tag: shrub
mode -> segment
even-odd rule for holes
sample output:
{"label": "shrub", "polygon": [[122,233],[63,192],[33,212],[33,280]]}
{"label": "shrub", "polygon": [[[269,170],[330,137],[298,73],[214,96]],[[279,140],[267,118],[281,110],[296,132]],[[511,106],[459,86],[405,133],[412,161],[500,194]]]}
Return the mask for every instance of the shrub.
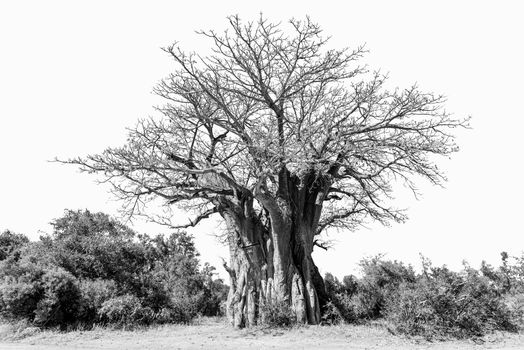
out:
{"label": "shrub", "polygon": [[427,337],[442,336],[450,336],[458,338],[480,336],[495,330],[507,330],[512,331],[516,329],[515,320],[515,315],[506,305],[499,288],[490,281],[487,277],[480,275],[478,271],[468,268],[461,273],[453,272],[445,267],[441,268],[432,268],[428,271],[415,283],[404,283],[400,285],[396,292],[387,299],[386,314],[387,318],[394,326],[397,332],[412,335],[422,335]]}
{"label": "shrub", "polygon": [[61,325],[72,323],[77,319],[81,301],[78,281],[69,273],[56,267],[48,269],[28,264],[19,267],[16,271],[19,275],[5,277],[0,285],[0,310],[3,316],[8,319],[15,320],[25,319],[35,324],[43,327]]}
{"label": "shrub", "polygon": [[42,299],[45,291],[42,282],[42,277],[45,272],[45,269],[37,265],[30,263],[23,263],[9,259],[0,262],[1,281],[0,284],[0,313],[6,318],[10,320],[17,320],[26,319],[32,322],[35,316],[34,311],[36,310],[38,302]]}
{"label": "shrub", "polygon": [[200,271],[198,256],[192,237],[183,231],[177,231],[168,236],[150,237],[144,234],[136,239],[135,232],[105,214],[66,210],[64,217],[52,221],[54,230],[51,234],[41,237],[39,242],[29,242],[25,236],[13,234],[7,231],[0,235],[0,315],[11,320],[25,320],[40,327],[55,326],[65,327],[74,326],[80,322],[90,324],[101,321],[126,326],[132,323],[145,324],[152,322],[189,322],[197,315],[217,315],[226,294],[224,283],[213,278],[214,268],[207,265]]}
{"label": "shrub", "polygon": [[29,319],[31,322],[34,318],[34,312],[44,292],[41,284],[29,281],[19,281],[14,278],[4,278],[3,282],[0,285],[0,308],[2,316],[10,320]]}
{"label": "shrub", "polygon": [[266,301],[261,307],[261,316],[260,323],[272,327],[287,327],[292,325],[296,323],[296,316],[292,309],[286,301]]}
{"label": "shrub", "polygon": [[395,330],[399,333],[411,335],[424,335],[428,337],[432,337],[439,332],[434,321],[435,312],[428,301],[424,291],[416,284],[401,284],[396,295],[388,300],[387,309],[387,319],[393,326]]}
{"label": "shrub", "polygon": [[80,280],[81,302],[81,309],[78,316],[80,321],[87,323],[93,323],[99,321],[98,311],[102,306],[104,302],[115,297],[116,297],[118,291],[116,283],[112,280],[104,280],[100,279],[92,280]]}
{"label": "shrub", "polygon": [[[375,319],[384,316],[386,301],[389,297],[401,283],[416,281],[416,274],[411,266],[407,266],[400,262],[383,260],[381,255],[361,260],[360,265],[362,272],[362,278],[358,279],[353,276],[345,276],[342,283],[335,277],[330,274],[326,274],[325,281],[326,291],[332,304],[330,307],[337,309],[337,313],[347,322],[358,322],[364,320]],[[332,313],[335,311],[326,309],[322,313],[328,312]]]}
{"label": "shrub", "polygon": [[34,320],[35,324],[43,326],[54,326],[58,325],[63,326],[75,323],[78,318],[78,314],[81,307],[81,293],[79,288],[77,279],[73,275],[62,269],[55,268],[48,271],[42,276],[42,287],[45,293],[38,303],[35,310],[35,316]]}
{"label": "shrub", "polygon": [[195,317],[199,314],[200,308],[202,304],[202,292],[192,296],[185,293],[177,295],[175,292],[171,300],[171,307],[175,316],[176,314],[176,322],[187,323],[191,321]]}
{"label": "shrub", "polygon": [[334,324],[339,323],[343,320],[347,322],[355,322],[357,319],[355,313],[355,305],[353,304],[352,297],[356,294],[358,286],[353,276],[347,276],[342,280],[346,283],[341,283],[338,279],[327,272],[324,282],[326,290],[329,300],[321,311],[322,311],[322,321],[327,324]]}
{"label": "shrub", "polygon": [[512,310],[514,322],[520,329],[524,328],[524,294],[520,293],[519,294],[507,295],[505,297],[505,302],[511,312]]}
{"label": "shrub", "polygon": [[524,297],[518,293],[518,263],[513,265],[504,260],[501,268],[495,269],[484,263],[479,271],[467,266],[459,273],[451,271],[445,267],[433,267],[430,261],[423,258],[423,273],[417,275],[411,267],[395,261],[385,261],[379,256],[361,261],[362,277],[357,279],[352,276],[345,277],[342,283],[330,274],[326,274],[325,285],[330,301],[323,310],[323,322],[330,324],[338,323],[342,319],[349,322],[359,322],[371,319],[386,318],[393,326],[396,332],[411,335],[421,335],[427,337],[455,337],[459,338],[481,336],[494,330],[515,331],[523,321],[524,307]]}
{"label": "shrub", "polygon": [[363,276],[357,283],[357,291],[351,299],[354,306],[354,311],[357,318],[362,319],[374,319],[384,316],[386,301],[394,291],[398,288],[400,284],[414,282],[416,279],[416,274],[411,266],[407,266],[400,262],[383,260],[381,255],[371,258],[365,259],[360,262],[360,266],[362,270]]}
{"label": "shrub", "polygon": [[207,263],[205,263],[201,273],[203,277],[204,285],[203,287],[204,291],[200,312],[205,316],[223,316],[225,313],[225,303],[229,291],[229,287],[225,285],[222,279],[214,279],[215,268]]}
{"label": "shrub", "polygon": [[16,260],[18,259],[20,254],[19,250],[26,244],[30,241],[25,235],[19,234],[14,233],[8,230],[6,230],[0,234],[0,261],[7,259],[8,257],[12,257]]}
{"label": "shrub", "polygon": [[500,267],[495,268],[483,261],[480,270],[484,276],[488,278],[506,293],[511,295],[524,294],[524,255],[511,257],[505,252],[501,252],[501,259],[502,263]]}
{"label": "shrub", "polygon": [[192,314],[189,314],[180,308],[175,306],[169,307],[164,307],[154,314],[154,322],[159,324],[170,323],[189,323],[193,320],[196,315]]}
{"label": "shrub", "polygon": [[102,321],[118,326],[125,327],[136,325],[143,325],[150,324],[154,318],[154,313],[151,308],[142,306],[140,299],[133,295],[126,294],[122,296],[112,298],[104,302],[99,310],[99,314]]}
{"label": "shrub", "polygon": [[55,220],[51,223],[54,229],[52,234],[41,238],[46,255],[50,257],[53,264],[59,266],[68,271],[76,277],[84,279],[113,279],[124,288],[130,289],[137,288],[133,277],[147,264],[146,251],[144,246],[132,240],[136,233],[104,213],[92,213],[87,210],[81,211],[66,210],[65,215],[61,218]]}
{"label": "shrub", "polygon": [[321,323],[325,325],[336,325],[342,323],[345,319],[341,312],[341,307],[336,305],[333,301],[328,301],[326,304],[322,313],[321,319]]}

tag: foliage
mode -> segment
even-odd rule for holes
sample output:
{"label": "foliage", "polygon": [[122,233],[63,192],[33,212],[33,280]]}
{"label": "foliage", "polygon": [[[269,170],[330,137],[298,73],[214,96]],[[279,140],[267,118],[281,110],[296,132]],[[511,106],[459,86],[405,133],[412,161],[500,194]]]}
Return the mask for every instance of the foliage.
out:
{"label": "foliage", "polygon": [[223,280],[221,279],[214,278],[214,274],[215,268],[207,263],[206,263],[202,269],[202,273],[204,277],[204,282],[205,290],[207,294],[205,299],[206,301],[203,307],[202,314],[208,316],[217,315],[221,315],[225,314],[225,302],[227,299],[229,288],[228,286],[224,284]]}
{"label": "foliage", "polygon": [[108,300],[104,302],[99,310],[100,315],[102,320],[115,325],[120,326],[142,325],[151,323],[154,317],[154,313],[152,309],[146,306],[143,306],[139,298],[133,295],[126,294]]}
{"label": "foliage", "polygon": [[480,336],[495,330],[516,330],[515,313],[508,308],[500,289],[478,271],[468,267],[459,273],[451,271],[445,267],[439,268],[432,268],[428,271],[426,270],[416,283],[403,283],[392,298],[388,298],[387,317],[399,332],[412,335],[465,337]]}
{"label": "foliage", "polygon": [[284,301],[270,300],[261,305],[261,313],[263,314],[263,318],[261,319],[261,323],[268,326],[273,327],[288,327],[296,323],[296,316],[294,312],[288,303]]}
{"label": "foliage", "polygon": [[28,238],[21,234],[17,234],[10,231],[6,230],[0,234],[0,261],[4,260],[10,257],[14,259],[18,259],[20,252],[19,253],[20,248],[29,242]]}
{"label": "foliage", "polygon": [[[214,278],[214,267],[207,264],[200,268],[196,249],[192,238],[182,231],[177,231],[168,236],[138,236],[103,213],[92,214],[87,211],[66,211],[65,217],[55,221],[57,229],[37,242],[29,242],[25,236],[13,234],[7,231],[0,235],[5,258],[0,261],[0,316],[13,322],[23,321],[39,327],[70,327],[79,323],[90,324],[98,322],[124,327],[154,323],[189,322],[197,315],[218,315],[221,311],[228,290],[221,280]],[[365,259],[360,262],[362,277],[346,276],[340,281],[331,274],[326,274],[324,282],[329,301],[322,310],[323,324],[336,324],[342,322],[360,322],[380,318],[387,320],[396,333],[429,337],[476,337],[497,330],[515,331],[522,324],[524,312],[524,296],[522,292],[524,257],[510,257],[503,252],[501,267],[495,268],[485,263],[477,271],[466,264],[461,272],[454,272],[445,267],[434,267],[429,260],[422,258],[422,273],[416,274],[412,267],[397,261],[389,261],[380,256]],[[261,305],[262,323],[271,326],[289,326],[296,321],[295,311],[285,302],[269,301]]]}
{"label": "foliage", "polygon": [[78,281],[72,274],[60,268],[48,269],[42,276],[41,285],[44,291],[44,295],[40,299],[34,312],[34,324],[42,326],[63,326],[73,324],[77,321],[77,316],[81,308],[82,299]]}
{"label": "foliage", "polygon": [[17,247],[7,250],[8,256],[0,262],[0,314],[11,321],[26,320],[40,327],[68,327],[81,323],[89,325],[97,322],[112,323],[126,327],[133,323],[144,324],[155,322],[190,322],[197,314],[216,315],[222,310],[220,306],[225,297],[223,282],[214,278],[214,268],[208,265],[200,269],[197,252],[191,237],[182,231],[173,232],[170,236],[136,236],[134,232],[105,214],[68,210],[63,217],[52,222],[55,231],[36,242],[29,242],[25,236],[16,236],[8,232],[2,234],[0,242],[7,242],[1,247]]}
{"label": "foliage", "polygon": [[[462,272],[454,272],[445,267],[433,267],[430,261],[423,258],[423,270],[421,274],[416,274],[411,266],[407,266],[397,261],[386,261],[379,256],[361,261],[362,277],[358,279],[352,276],[346,276],[343,284],[330,274],[326,275],[326,288],[331,300],[323,314],[323,321],[328,324],[343,321],[349,322],[362,322],[366,320],[380,318],[386,319],[397,333],[412,335],[421,335],[427,337],[467,337],[480,336],[495,330],[513,331],[517,329],[522,316],[524,298],[514,295],[508,300],[508,289],[504,287],[503,279],[499,270],[488,269],[484,263],[479,271],[466,265]],[[505,264],[507,269],[515,269],[512,265]]]}
{"label": "foliage", "polygon": [[13,320],[20,319],[26,319],[40,326],[50,326],[70,324],[75,322],[77,314],[80,309],[81,297],[77,279],[65,270],[57,267],[46,269],[29,263],[13,270],[20,274],[4,276],[0,285],[0,312],[5,318]]}
{"label": "foliage", "polygon": [[396,288],[403,282],[415,282],[415,273],[411,266],[407,266],[400,262],[383,260],[381,255],[380,256],[364,259],[360,262],[363,278],[357,279],[353,276],[345,276],[342,283],[334,276],[327,274],[325,280],[327,293],[330,297],[332,305],[337,308],[339,313],[344,320],[348,322],[358,322],[362,320],[373,319],[384,317],[385,305],[386,301]]}
{"label": "foliage", "polygon": [[343,321],[350,322],[357,322],[357,317],[351,299],[353,295],[355,295],[358,289],[358,283],[353,276],[345,276],[342,283],[335,277],[329,273],[327,273],[324,280],[325,284],[326,292],[329,298],[328,302],[322,311],[322,321],[326,324],[336,324]]}
{"label": "foliage", "polygon": [[104,302],[117,296],[118,292],[118,288],[114,280],[107,280],[97,279],[93,280],[89,279],[82,279],[79,284],[81,293],[82,307],[78,315],[79,320],[86,323],[93,322],[98,322],[100,319],[98,311],[102,306]]}
{"label": "foliage", "polygon": [[341,323],[348,318],[347,315],[343,315],[341,311],[343,309],[340,304],[336,305],[333,301],[328,301],[325,306],[323,310],[321,320],[322,320],[322,324],[327,325],[336,325]]}
{"label": "foliage", "polygon": [[363,277],[358,284],[358,292],[353,296],[352,301],[355,309],[355,313],[358,318],[372,319],[384,316],[386,300],[390,298],[392,293],[397,289],[400,284],[406,282],[411,283],[415,281],[415,272],[411,266],[407,266],[400,262],[383,260],[381,256],[362,260],[360,264],[363,273]]}
{"label": "foliage", "polygon": [[524,252],[520,257],[515,256],[511,257],[505,252],[501,252],[502,265],[497,268],[495,268],[483,261],[481,268],[481,272],[492,281],[500,288],[501,288],[506,292],[511,294],[524,293]]}
{"label": "foliage", "polygon": [[[309,19],[290,20],[288,24],[274,23],[263,17],[244,24],[237,15],[228,18],[230,32],[204,31],[199,33],[211,45],[211,56],[185,52],[175,44],[163,49],[173,59],[176,69],[153,89],[166,103],[157,110],[160,115],[143,120],[129,132],[127,145],[106,149],[103,153],[69,160],[64,162],[79,165],[82,171],[99,174],[112,185],[117,198],[124,200],[124,209],[131,214],[141,213],[147,215],[147,203],[160,198],[168,208],[175,202],[196,209],[197,216],[188,226],[223,210],[218,203],[235,198],[237,192],[257,201],[268,211],[277,197],[283,198],[283,183],[301,182],[329,193],[318,227],[320,231],[328,227],[353,227],[368,218],[384,222],[404,219],[402,212],[385,203],[392,192],[391,180],[399,179],[415,190],[412,176],[417,174],[436,184],[445,180],[442,171],[433,163],[435,155],[448,155],[458,150],[451,130],[467,125],[467,121],[454,118],[444,110],[445,97],[421,91],[416,85],[403,89],[387,89],[387,75],[372,73],[360,61],[367,51],[362,47],[336,49],[329,46],[329,38],[324,37],[320,26]],[[151,219],[162,219],[148,213]]]}
{"label": "foliage", "polygon": [[51,223],[54,228],[53,234],[41,238],[46,255],[52,259],[52,264],[60,266],[78,278],[100,279],[113,279],[124,288],[134,288],[131,276],[141,269],[146,263],[146,255],[145,248],[133,240],[135,233],[107,215],[102,213],[93,214],[88,211],[76,211],[66,210],[65,215]]}
{"label": "foliage", "polygon": [[8,319],[14,319],[25,318],[32,321],[34,317],[34,311],[37,309],[38,303],[42,297],[44,292],[42,288],[39,284],[26,281],[21,281],[14,279],[9,279],[5,278],[0,285],[0,307],[2,316]]}

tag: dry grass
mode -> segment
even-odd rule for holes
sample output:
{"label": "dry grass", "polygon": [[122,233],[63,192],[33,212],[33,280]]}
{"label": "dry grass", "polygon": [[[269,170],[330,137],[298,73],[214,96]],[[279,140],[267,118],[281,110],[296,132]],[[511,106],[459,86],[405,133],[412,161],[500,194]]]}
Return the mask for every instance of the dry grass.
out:
{"label": "dry grass", "polygon": [[381,324],[361,326],[346,325],[334,326],[306,326],[287,329],[274,329],[259,327],[252,329],[234,330],[223,321],[215,319],[202,319],[191,325],[169,325],[129,330],[118,330],[99,327],[86,331],[79,330],[68,332],[53,330],[41,331],[23,324],[0,326],[0,349],[10,350],[31,349],[51,350],[84,349],[98,350],[109,349],[244,349],[393,349],[524,349],[524,334],[497,333],[475,340],[429,342],[421,338],[406,338],[393,335]]}

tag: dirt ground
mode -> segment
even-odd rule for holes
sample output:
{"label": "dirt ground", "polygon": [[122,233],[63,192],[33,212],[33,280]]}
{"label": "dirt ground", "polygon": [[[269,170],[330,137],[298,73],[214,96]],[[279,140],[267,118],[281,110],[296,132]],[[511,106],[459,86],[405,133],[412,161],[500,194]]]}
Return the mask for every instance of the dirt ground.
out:
{"label": "dirt ground", "polygon": [[284,330],[266,329],[234,330],[222,321],[210,319],[204,319],[197,324],[185,326],[172,325],[132,331],[112,330],[100,328],[88,331],[77,331],[69,332],[47,331],[41,332],[34,328],[28,328],[13,335],[4,325],[0,327],[0,350],[19,350],[23,349],[48,350],[91,349],[91,350],[136,349],[144,350],[155,349],[304,349],[451,349],[524,349],[524,334],[497,333],[477,340],[429,342],[423,339],[407,338],[393,335],[384,328],[376,326],[307,326]]}

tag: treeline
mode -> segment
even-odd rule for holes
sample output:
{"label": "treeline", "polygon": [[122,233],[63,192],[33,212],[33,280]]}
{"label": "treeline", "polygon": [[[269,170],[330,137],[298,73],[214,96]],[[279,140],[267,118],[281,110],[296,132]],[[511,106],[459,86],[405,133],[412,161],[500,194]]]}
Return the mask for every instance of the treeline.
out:
{"label": "treeline", "polygon": [[325,286],[329,302],[324,309],[323,322],[330,324],[343,322],[356,323],[367,322],[371,320],[382,320],[393,333],[424,336],[428,338],[449,337],[463,338],[481,336],[496,330],[509,331],[518,331],[522,325],[524,306],[524,256],[510,258],[506,253],[502,253],[502,265],[496,268],[485,263],[477,270],[466,264],[462,271],[454,272],[445,267],[434,267],[429,260],[422,258],[422,273],[416,273],[412,267],[401,262],[385,260],[380,256],[362,260],[360,266],[362,274],[361,279],[351,275],[345,277],[340,281],[329,273],[325,277]]}
{"label": "treeline", "polygon": [[64,216],[52,222],[53,232],[32,243],[25,235],[5,231],[0,234],[0,316],[8,321],[24,320],[38,327],[59,327],[63,329],[96,324],[110,324],[120,326],[173,322],[188,322],[198,315],[212,316],[221,314],[228,289],[220,279],[214,278],[214,268],[206,264],[201,269],[193,239],[183,231],[177,231],[168,236],[137,235],[134,231],[105,214],[67,210]]}

